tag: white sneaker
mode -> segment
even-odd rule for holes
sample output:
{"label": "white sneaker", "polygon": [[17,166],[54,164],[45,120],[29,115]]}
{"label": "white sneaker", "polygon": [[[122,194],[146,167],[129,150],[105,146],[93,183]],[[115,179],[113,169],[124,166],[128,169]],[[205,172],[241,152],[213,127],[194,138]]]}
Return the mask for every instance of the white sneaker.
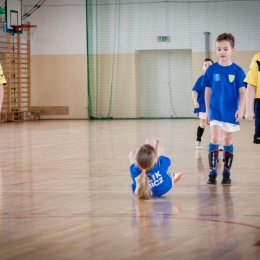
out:
{"label": "white sneaker", "polygon": [[167,173],[174,183],[176,183],[182,176],[182,172],[176,173],[167,172]]}
{"label": "white sneaker", "polygon": [[195,141],[196,147],[196,149],[201,150],[202,149],[202,145],[200,141]]}
{"label": "white sneaker", "polygon": [[182,172],[178,172],[180,173],[174,173],[174,175],[173,182],[176,183],[177,183],[182,176]]}

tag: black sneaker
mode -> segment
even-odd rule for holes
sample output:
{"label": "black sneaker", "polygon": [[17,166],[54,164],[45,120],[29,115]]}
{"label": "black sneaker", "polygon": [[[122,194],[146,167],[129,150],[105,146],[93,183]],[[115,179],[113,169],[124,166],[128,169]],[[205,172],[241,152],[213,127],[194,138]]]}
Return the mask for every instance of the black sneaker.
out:
{"label": "black sneaker", "polygon": [[231,184],[230,173],[229,171],[225,171],[225,169],[222,173],[223,178],[221,182],[221,184]]}
{"label": "black sneaker", "polygon": [[217,173],[213,172],[211,172],[209,173],[209,177],[207,183],[207,184],[216,185],[217,183]]}

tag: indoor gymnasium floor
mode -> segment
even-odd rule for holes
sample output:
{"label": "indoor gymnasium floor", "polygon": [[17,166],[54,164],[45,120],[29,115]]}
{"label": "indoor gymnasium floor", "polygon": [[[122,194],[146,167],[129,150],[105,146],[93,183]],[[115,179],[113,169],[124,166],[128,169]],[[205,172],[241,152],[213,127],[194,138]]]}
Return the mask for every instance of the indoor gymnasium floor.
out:
{"label": "indoor gymnasium floor", "polygon": [[[0,259],[39,260],[67,260],[88,260],[157,259],[205,260],[209,259],[220,260],[260,259],[260,157],[259,146],[252,143],[253,124],[242,120],[241,131],[234,134],[235,155],[232,170],[232,186],[221,186],[221,175],[216,186],[206,185],[208,170],[207,148],[211,129],[206,129],[203,138],[203,150],[196,151],[194,141],[199,120],[194,119],[185,120],[99,120],[95,121],[81,120],[45,120],[30,122],[0,123]],[[160,137],[165,145],[166,155],[172,159],[171,172],[183,171],[183,177],[164,197],[143,201],[136,201],[131,194],[131,183],[128,156],[129,152],[143,143],[148,136]]]}

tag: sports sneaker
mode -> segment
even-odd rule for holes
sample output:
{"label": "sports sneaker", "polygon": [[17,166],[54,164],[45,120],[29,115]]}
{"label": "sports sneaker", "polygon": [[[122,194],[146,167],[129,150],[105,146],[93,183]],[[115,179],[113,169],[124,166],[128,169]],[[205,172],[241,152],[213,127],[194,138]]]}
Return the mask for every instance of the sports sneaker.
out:
{"label": "sports sneaker", "polygon": [[223,178],[222,179],[221,184],[231,184],[230,173],[230,171],[224,170],[223,170],[222,174]]}
{"label": "sports sneaker", "polygon": [[210,171],[209,176],[207,183],[207,184],[216,185],[217,183],[217,173]]}
{"label": "sports sneaker", "polygon": [[173,179],[174,183],[177,183],[182,176],[182,172],[178,172],[180,173],[174,173],[174,178]]}
{"label": "sports sneaker", "polygon": [[201,150],[202,149],[202,145],[200,141],[195,141],[196,147],[196,149]]}
{"label": "sports sneaker", "polygon": [[178,181],[182,176],[182,172],[176,173],[174,173],[168,172],[168,174],[173,181],[174,183],[178,182]]}

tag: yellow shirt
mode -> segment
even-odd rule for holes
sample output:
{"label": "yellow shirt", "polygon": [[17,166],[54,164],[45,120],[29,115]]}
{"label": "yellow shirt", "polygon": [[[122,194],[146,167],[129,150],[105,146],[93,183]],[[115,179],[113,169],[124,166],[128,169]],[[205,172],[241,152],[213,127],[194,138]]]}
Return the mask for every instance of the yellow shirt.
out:
{"label": "yellow shirt", "polygon": [[0,84],[6,84],[6,80],[4,76],[3,70],[1,64],[0,65]]}
{"label": "yellow shirt", "polygon": [[248,71],[246,77],[244,81],[245,82],[252,85],[256,87],[256,91],[255,98],[260,98],[260,52],[255,55],[254,56],[252,60]]}

